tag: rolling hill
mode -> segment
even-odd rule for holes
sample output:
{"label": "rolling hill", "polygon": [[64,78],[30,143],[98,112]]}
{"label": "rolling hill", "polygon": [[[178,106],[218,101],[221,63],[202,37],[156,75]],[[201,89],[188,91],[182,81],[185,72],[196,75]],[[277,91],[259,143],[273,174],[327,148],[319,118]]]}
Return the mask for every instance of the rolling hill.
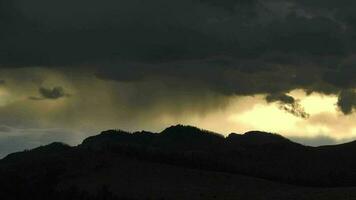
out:
{"label": "rolling hill", "polygon": [[356,161],[354,157],[356,150],[356,142],[331,146],[309,147],[291,141],[277,134],[255,131],[239,134],[233,133],[226,137],[219,134],[189,126],[178,125],[170,127],[159,133],[153,133],[144,131],[131,133],[119,130],[108,130],[84,140],[80,145],[73,147],[60,143],[54,143],[27,151],[10,154],[0,161],[0,195],[6,199],[190,199],[356,199]]}

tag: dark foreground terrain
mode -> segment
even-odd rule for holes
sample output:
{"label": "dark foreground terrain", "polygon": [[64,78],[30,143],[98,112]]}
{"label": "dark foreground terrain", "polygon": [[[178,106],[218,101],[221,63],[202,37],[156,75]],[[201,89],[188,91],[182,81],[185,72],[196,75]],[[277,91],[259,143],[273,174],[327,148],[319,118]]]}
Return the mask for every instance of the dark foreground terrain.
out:
{"label": "dark foreground terrain", "polygon": [[82,144],[72,147],[59,143],[54,143],[28,151],[11,154],[0,161],[0,199],[78,199],[94,200],[135,199],[297,199],[356,199],[356,142],[339,145],[319,147],[308,147],[293,142],[279,135],[261,132],[249,132],[242,135],[238,134],[231,134],[225,138],[217,134],[192,127],[179,125],[168,128],[160,133],[141,132],[129,133],[122,131],[110,130],[84,140]]}

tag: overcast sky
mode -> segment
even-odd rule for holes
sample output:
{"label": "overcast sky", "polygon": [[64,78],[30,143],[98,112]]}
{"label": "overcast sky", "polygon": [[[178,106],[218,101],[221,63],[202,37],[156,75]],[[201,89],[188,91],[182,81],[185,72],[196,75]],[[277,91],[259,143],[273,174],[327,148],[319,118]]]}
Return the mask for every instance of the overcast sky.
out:
{"label": "overcast sky", "polygon": [[133,131],[140,130],[160,131],[167,126],[179,123],[194,125],[224,134],[232,132],[242,133],[249,130],[258,130],[276,132],[299,142],[310,145],[333,144],[356,139],[356,14],[352,8],[356,7],[356,2],[351,0],[155,0],[148,1],[140,0],[0,0],[0,133],[0,155],[56,141],[62,141],[73,145],[78,143],[85,137],[106,129],[117,128]]}

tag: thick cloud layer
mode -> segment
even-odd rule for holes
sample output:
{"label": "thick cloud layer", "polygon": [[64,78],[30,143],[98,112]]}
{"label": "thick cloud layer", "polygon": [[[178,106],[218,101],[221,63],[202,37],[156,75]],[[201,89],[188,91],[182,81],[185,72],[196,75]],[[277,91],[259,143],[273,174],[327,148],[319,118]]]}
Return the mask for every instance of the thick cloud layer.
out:
{"label": "thick cloud layer", "polygon": [[[173,1],[155,0],[151,1],[129,0],[107,0],[103,1],[95,0],[80,0],[72,1],[68,0],[56,1],[35,0],[30,2],[25,0],[14,0],[10,2],[2,0],[3,15],[1,20],[5,30],[2,34],[4,47],[11,51],[3,53],[4,60],[10,63],[27,64],[52,64],[113,59],[117,58],[128,59],[152,60],[157,61],[175,59],[205,57],[215,55],[228,55],[242,59],[259,57],[265,54],[277,53],[292,54],[288,56],[305,56],[310,61],[326,55],[336,56],[347,53],[351,50],[351,44],[345,40],[350,39],[350,30],[345,28],[342,21],[336,21],[328,15],[309,16],[304,14],[295,2],[288,3],[276,0],[263,1],[229,0],[222,1],[212,0],[187,0]],[[286,59],[292,62],[289,57],[276,59]]]}
{"label": "thick cloud layer", "polygon": [[[149,1],[133,0],[56,0],[52,1],[40,0],[0,0],[0,25],[3,30],[0,34],[0,61],[2,66],[39,66],[50,67],[65,66],[69,69],[76,68],[95,70],[98,78],[123,82],[135,82],[148,81],[152,83],[170,85],[172,90],[190,88],[209,90],[226,95],[285,94],[294,89],[303,89],[309,92],[318,92],[328,94],[340,94],[340,100],[338,105],[343,113],[350,114],[355,101],[347,97],[340,91],[351,90],[356,87],[356,69],[355,65],[356,45],[356,16],[351,8],[356,6],[354,2],[349,0],[334,1],[258,0],[156,0]],[[56,93],[63,93],[54,89],[42,88],[41,97],[55,99],[62,96]],[[303,117],[308,116],[294,103],[288,103],[287,111]]]}
{"label": "thick cloud layer", "polygon": [[349,91],[343,91],[340,93],[337,105],[339,106],[342,112],[346,114],[350,114],[355,108],[356,110],[356,92],[351,90],[347,90]]}

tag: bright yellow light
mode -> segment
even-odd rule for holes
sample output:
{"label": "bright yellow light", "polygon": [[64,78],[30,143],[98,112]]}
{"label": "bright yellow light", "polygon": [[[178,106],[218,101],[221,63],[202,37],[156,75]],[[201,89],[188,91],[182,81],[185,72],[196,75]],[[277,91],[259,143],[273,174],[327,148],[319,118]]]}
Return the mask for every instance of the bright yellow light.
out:
{"label": "bright yellow light", "polygon": [[335,112],[336,110],[337,97],[335,96],[329,96],[318,94],[311,94],[313,95],[306,96],[301,99],[300,103],[309,114],[316,114],[324,112]]}
{"label": "bright yellow light", "polygon": [[287,137],[291,137],[314,138],[322,136],[332,138],[338,141],[345,141],[352,140],[356,135],[356,129],[353,122],[356,120],[356,115],[345,116],[339,113],[336,106],[337,96],[333,95],[324,95],[317,93],[307,95],[303,90],[295,90],[288,94],[299,100],[300,105],[304,108],[306,112],[310,114],[310,118],[301,118],[296,116],[281,109],[279,103],[272,103],[268,104],[264,99],[264,95],[259,95],[243,97],[232,97],[229,104],[223,109],[214,111],[202,116],[189,113],[181,118],[174,118],[168,115],[163,115],[158,121],[167,125],[179,123],[189,124],[221,133],[228,134],[232,132],[243,133],[252,130],[257,130],[277,133]]}
{"label": "bright yellow light", "polygon": [[[310,114],[310,118],[304,119],[295,116],[280,109],[278,103],[268,104],[264,102],[259,102],[252,105],[250,109],[242,113],[234,113],[229,116],[227,120],[233,122],[240,124],[243,124],[251,129],[278,133],[286,136],[309,137],[314,137],[324,135],[336,139],[344,139],[348,137],[355,137],[356,135],[355,129],[346,130],[350,125],[348,122],[352,116],[341,116],[337,111],[336,103],[337,101],[337,96],[333,95],[326,95],[315,93],[308,95],[303,90],[294,90],[288,94],[299,100],[299,102],[306,112]],[[345,129],[337,131],[340,120],[344,122]],[[333,119],[336,123],[329,123],[329,119]],[[322,116],[327,116],[327,121],[323,120]]]}
{"label": "bright yellow light", "polygon": [[276,104],[261,104],[254,106],[251,110],[241,114],[236,114],[229,116],[229,120],[233,121],[247,124],[257,130],[276,132],[291,130],[296,128],[296,123],[303,119],[300,119],[294,116],[279,109]]}

